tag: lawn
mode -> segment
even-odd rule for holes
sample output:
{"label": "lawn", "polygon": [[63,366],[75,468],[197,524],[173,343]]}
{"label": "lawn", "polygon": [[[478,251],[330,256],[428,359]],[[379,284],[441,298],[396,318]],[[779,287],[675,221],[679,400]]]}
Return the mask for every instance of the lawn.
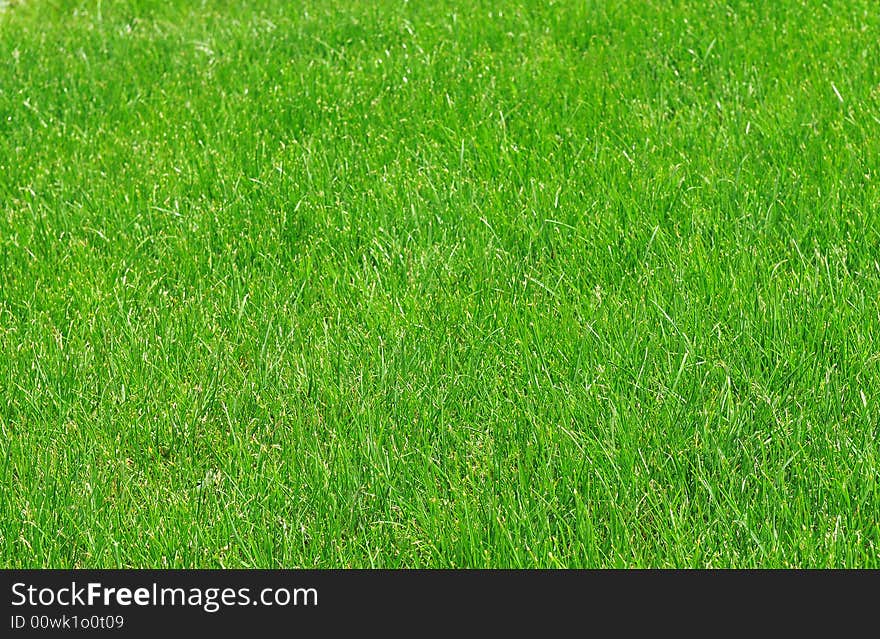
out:
{"label": "lawn", "polygon": [[14,0],[0,5],[0,564],[4,567],[675,567],[880,566],[880,10],[874,0],[695,1],[497,0],[116,1]]}

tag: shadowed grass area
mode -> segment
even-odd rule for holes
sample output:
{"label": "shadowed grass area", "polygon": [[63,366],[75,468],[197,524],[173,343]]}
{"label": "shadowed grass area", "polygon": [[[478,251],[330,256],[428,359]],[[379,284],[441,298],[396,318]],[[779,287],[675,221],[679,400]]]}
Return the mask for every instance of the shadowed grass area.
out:
{"label": "shadowed grass area", "polygon": [[691,566],[878,566],[880,345],[880,13],[870,0],[650,2],[397,1],[80,2],[28,0],[0,8],[0,562],[4,567]]}

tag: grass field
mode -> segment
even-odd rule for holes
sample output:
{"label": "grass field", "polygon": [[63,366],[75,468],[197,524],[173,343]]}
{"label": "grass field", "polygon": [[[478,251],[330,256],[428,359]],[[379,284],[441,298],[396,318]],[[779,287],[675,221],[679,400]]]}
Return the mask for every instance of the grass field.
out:
{"label": "grass field", "polygon": [[17,0],[0,7],[0,562],[5,567],[307,567],[880,566],[880,9],[873,0],[602,2],[320,0],[204,2]]}

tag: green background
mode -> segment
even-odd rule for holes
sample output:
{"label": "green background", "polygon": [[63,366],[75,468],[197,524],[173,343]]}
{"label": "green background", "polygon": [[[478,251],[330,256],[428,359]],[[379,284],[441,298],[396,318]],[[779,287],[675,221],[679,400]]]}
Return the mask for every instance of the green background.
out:
{"label": "green background", "polygon": [[84,2],[19,0],[0,9],[0,562],[4,567],[691,566],[879,566],[878,407],[880,396],[880,63],[880,8],[870,0],[605,2],[319,0]]}

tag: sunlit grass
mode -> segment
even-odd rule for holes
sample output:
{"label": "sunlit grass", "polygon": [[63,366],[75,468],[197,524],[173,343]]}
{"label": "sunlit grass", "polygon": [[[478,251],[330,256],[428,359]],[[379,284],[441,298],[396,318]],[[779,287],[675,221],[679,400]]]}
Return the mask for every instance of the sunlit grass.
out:
{"label": "sunlit grass", "polygon": [[28,0],[0,5],[0,560],[5,567],[676,566],[878,566],[878,409],[880,386],[880,11],[869,0],[648,2],[417,1],[79,2]]}

